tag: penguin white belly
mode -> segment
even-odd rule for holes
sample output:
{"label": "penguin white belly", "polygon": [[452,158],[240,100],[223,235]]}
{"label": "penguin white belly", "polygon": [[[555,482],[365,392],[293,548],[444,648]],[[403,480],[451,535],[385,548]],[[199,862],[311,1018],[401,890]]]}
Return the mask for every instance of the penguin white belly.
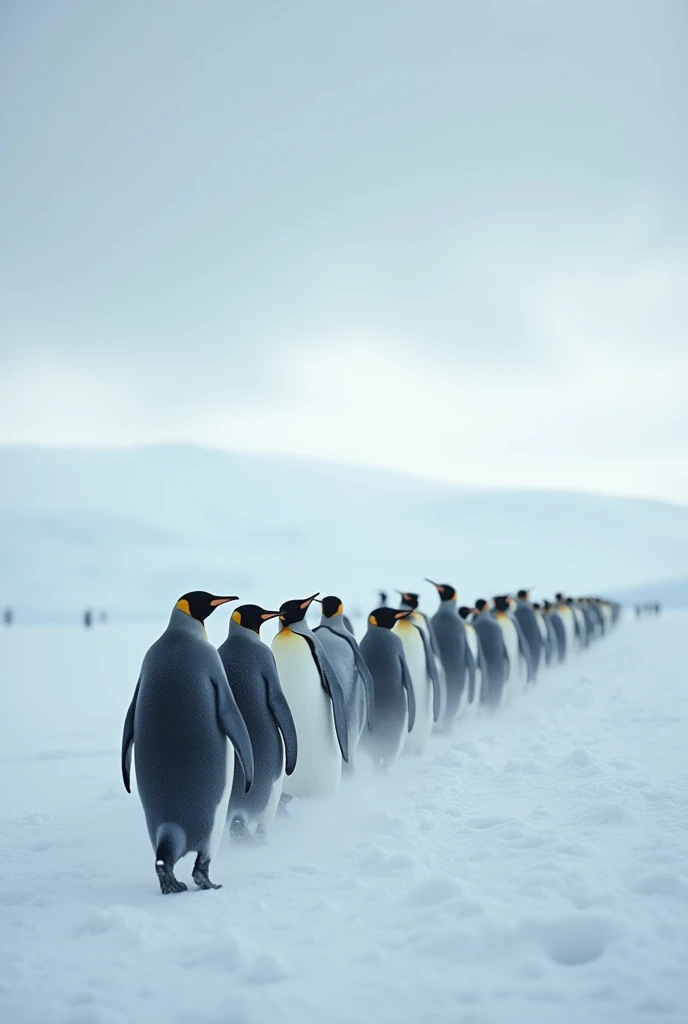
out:
{"label": "penguin white belly", "polygon": [[586,635],[586,628],[584,616],[580,609],[574,608],[572,612],[578,627],[578,631],[579,637],[576,641],[579,649],[583,649],[584,645],[584,638]]}
{"label": "penguin white belly", "polygon": [[568,607],[558,609],[563,624],[566,636],[566,651],[567,657],[574,651],[576,643],[575,630],[575,625],[572,612]]}
{"label": "penguin white belly", "polygon": [[282,794],[286,776],[284,771],[274,782],[268,800],[264,808],[256,817],[256,826],[265,829],[269,828],[276,816],[280,798]]}
{"label": "penguin white belly", "polygon": [[341,783],[342,760],[335,729],[331,700],[322,687],[319,671],[314,661],[307,641],[290,630],[282,630],[275,638],[272,649],[276,660],[283,692],[291,711],[297,733],[298,749],[297,763],[292,775],[284,779],[283,790],[287,795],[303,797],[325,797],[336,791]]}
{"label": "penguin white belly", "polygon": [[416,709],[414,725],[410,733],[406,734],[405,750],[409,753],[423,753],[427,746],[433,725],[433,693],[431,681],[428,677],[423,639],[415,627],[402,621],[395,626],[393,631],[398,633],[402,643],[413,686]]}
{"label": "penguin white belly", "polygon": [[481,699],[482,679],[482,672],[478,666],[479,658],[479,650],[477,634],[470,624],[466,624],[466,640],[476,665],[473,699],[469,701],[468,688],[468,679],[464,688],[464,692],[466,700],[466,715],[473,717],[477,712],[480,706]]}
{"label": "penguin white belly", "polygon": [[226,823],[228,807],[233,784],[235,760],[235,752],[233,744],[227,738],[226,743],[226,765],[225,770],[226,778],[224,791],[215,811],[213,826],[209,841],[209,857],[213,858],[220,844]]}
{"label": "penguin white belly", "polygon": [[538,613],[536,613],[536,619],[542,640],[544,644],[548,644],[548,633],[546,624],[543,617]]}
{"label": "penguin white belly", "polygon": [[602,605],[602,615],[604,620],[605,626],[605,631],[608,632],[611,627],[612,623],[612,608],[606,605]]}
{"label": "penguin white belly", "polygon": [[503,633],[510,666],[506,690],[506,696],[516,696],[522,692],[525,682],[525,676],[523,669],[518,634],[515,626],[506,615],[498,617],[497,621]]}

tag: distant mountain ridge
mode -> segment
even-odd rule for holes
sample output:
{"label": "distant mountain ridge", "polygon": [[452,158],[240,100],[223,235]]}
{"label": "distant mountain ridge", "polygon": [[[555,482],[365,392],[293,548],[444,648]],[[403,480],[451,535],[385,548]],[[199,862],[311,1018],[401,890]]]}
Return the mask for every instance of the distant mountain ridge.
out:
{"label": "distant mountain ridge", "polygon": [[493,490],[464,487],[381,471],[285,457],[241,455],[180,444],[124,449],[0,448],[0,602],[41,612],[77,609],[92,603],[122,614],[159,613],[182,591],[202,587],[271,603],[317,590],[335,592],[366,610],[376,602],[378,588],[415,588],[427,596],[430,609],[437,598],[422,578],[441,577],[453,583],[465,602],[520,586],[531,586],[544,595],[562,587],[569,592],[619,592],[655,579],[688,579],[688,508],[649,501],[575,493]]}

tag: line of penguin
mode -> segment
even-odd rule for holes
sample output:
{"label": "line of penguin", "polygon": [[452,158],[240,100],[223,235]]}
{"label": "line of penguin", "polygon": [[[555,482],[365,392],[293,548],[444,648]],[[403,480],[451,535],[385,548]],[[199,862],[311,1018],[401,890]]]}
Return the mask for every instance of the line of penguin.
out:
{"label": "line of penguin", "polygon": [[[496,709],[534,683],[542,666],[556,666],[612,629],[620,616],[620,605],[598,598],[572,599],[558,593],[554,602],[532,603],[528,591],[478,600],[473,607],[459,606],[454,586],[434,583],[441,603],[431,619],[419,609],[419,594],[400,591],[399,608],[390,607],[383,591],[359,645],[340,598],[331,595],[321,599],[321,623],[312,631],[305,618],[317,595],[284,602],[278,612],[247,603],[232,611],[227,638],[217,650],[207,638],[204,622],[217,607],[239,599],[200,591],[187,593],[175,603],[167,629],[147,652],[124,724],[121,753],[122,776],[128,793],[134,753],[138,789],[155,858],[155,868],[162,894],[185,891],[186,885],[175,877],[175,864],[188,853],[197,854],[191,877],[200,889],[220,888],[209,879],[209,867],[227,824],[235,841],[265,842],[270,825],[292,798],[325,798],[337,791],[343,774],[352,773],[358,752],[364,749],[380,771],[387,772],[402,754],[423,755],[432,731],[449,732],[457,720],[483,709]],[[280,625],[270,648],[259,638],[262,625],[275,617]]]}

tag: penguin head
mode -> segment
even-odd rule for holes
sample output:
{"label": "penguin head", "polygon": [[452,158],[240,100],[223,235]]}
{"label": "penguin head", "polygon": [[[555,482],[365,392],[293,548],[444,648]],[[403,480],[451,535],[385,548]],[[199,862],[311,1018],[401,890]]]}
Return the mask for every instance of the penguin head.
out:
{"label": "penguin head", "polygon": [[564,594],[560,592],[555,594],[555,597],[557,604],[563,604],[565,600],[564,595]]}
{"label": "penguin head", "polygon": [[534,602],[532,606],[535,611],[540,611],[541,607],[542,606],[538,603]]}
{"label": "penguin head", "polygon": [[383,590],[379,591],[379,597],[380,605],[382,606],[386,606],[387,604],[387,593]]}
{"label": "penguin head", "polygon": [[297,599],[284,602],[280,607],[279,613],[280,623],[284,626],[288,626],[300,622],[304,619],[308,609],[317,596],[317,593],[305,599]]}
{"label": "penguin head", "polygon": [[373,626],[377,626],[386,629],[391,629],[395,626],[397,622],[406,618],[411,614],[412,609],[395,609],[384,606],[378,608],[371,612],[368,618],[368,623]]}
{"label": "penguin head", "polygon": [[520,600],[528,600],[530,592],[529,590],[522,589],[517,592],[517,598]]}
{"label": "penguin head", "polygon": [[435,586],[438,592],[441,602],[447,602],[452,601],[456,599],[456,590],[449,584],[439,584],[430,579],[426,578],[426,582],[428,582]]}
{"label": "penguin head", "polygon": [[266,610],[259,606],[254,604],[247,604],[241,606],[234,610],[231,617],[231,621],[258,634],[264,622],[280,615],[280,611],[272,611]]}
{"label": "penguin head", "polygon": [[322,599],[320,602],[322,609],[323,617],[329,619],[343,614],[343,604],[340,598],[336,596],[331,595]]}
{"label": "penguin head", "polygon": [[216,596],[204,591],[188,592],[180,598],[175,605],[176,609],[183,612],[201,623],[220,605],[238,600],[238,596]]}
{"label": "penguin head", "polygon": [[494,599],[494,604],[497,611],[503,613],[508,611],[510,604],[508,595],[504,595],[502,596],[496,596]]}
{"label": "penguin head", "polygon": [[475,608],[471,608],[467,606],[461,606],[458,611],[461,618],[466,620],[471,614],[476,612],[478,610]]}
{"label": "penguin head", "polygon": [[411,592],[403,592],[399,590],[396,592],[400,594],[402,605],[414,610],[418,607],[420,598],[419,594]]}
{"label": "penguin head", "polygon": [[475,607],[477,614],[480,614],[488,610],[489,610],[489,605],[487,600],[481,598],[476,600]]}
{"label": "penguin head", "polygon": [[548,612],[551,610],[552,606],[551,602],[549,600],[545,599],[543,601],[543,610],[544,612]]}

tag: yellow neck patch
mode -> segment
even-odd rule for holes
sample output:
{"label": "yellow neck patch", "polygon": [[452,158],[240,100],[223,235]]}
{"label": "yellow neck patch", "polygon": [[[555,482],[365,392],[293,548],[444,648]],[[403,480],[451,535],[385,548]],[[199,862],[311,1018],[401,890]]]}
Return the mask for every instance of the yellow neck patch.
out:
{"label": "yellow neck patch", "polygon": [[190,607],[188,601],[185,599],[181,599],[176,603],[175,608],[181,611],[190,616],[191,616]]}
{"label": "yellow neck patch", "polygon": [[371,624],[375,626],[377,626],[377,621],[376,616],[373,615],[369,616],[369,624]]}
{"label": "yellow neck patch", "polygon": [[232,614],[231,618],[235,622],[240,625],[242,620],[241,617],[241,613],[237,610],[235,610]]}

